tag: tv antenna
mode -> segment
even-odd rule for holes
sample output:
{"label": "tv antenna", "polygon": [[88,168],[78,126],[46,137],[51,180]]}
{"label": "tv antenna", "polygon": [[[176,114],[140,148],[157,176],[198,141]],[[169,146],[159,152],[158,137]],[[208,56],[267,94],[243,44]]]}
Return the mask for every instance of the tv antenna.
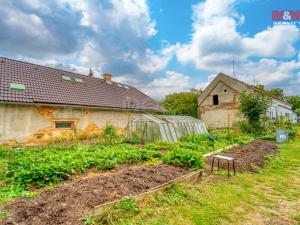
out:
{"label": "tv antenna", "polygon": [[235,72],[235,59],[233,54],[232,59],[232,69],[233,77],[236,79],[237,78]]}

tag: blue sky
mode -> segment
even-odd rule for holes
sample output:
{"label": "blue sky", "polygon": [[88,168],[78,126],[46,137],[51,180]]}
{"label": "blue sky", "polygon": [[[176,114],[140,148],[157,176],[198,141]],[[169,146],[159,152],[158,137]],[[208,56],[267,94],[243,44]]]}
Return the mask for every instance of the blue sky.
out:
{"label": "blue sky", "polygon": [[284,88],[286,94],[300,94],[300,26],[273,26],[271,16],[273,10],[300,10],[299,0],[209,0],[202,1],[192,0],[150,0],[92,0],[88,1],[72,0],[53,0],[49,1],[33,0],[2,0],[0,11],[2,18],[0,22],[0,55],[31,62],[75,71],[86,74],[90,66],[100,78],[102,73],[107,72],[113,74],[113,80],[136,86],[153,97],[160,98],[169,93],[177,91],[184,91],[194,88],[204,88],[219,71],[232,75],[232,59],[235,58],[235,69],[237,78],[250,83],[257,82],[264,84],[268,87],[279,87]]}

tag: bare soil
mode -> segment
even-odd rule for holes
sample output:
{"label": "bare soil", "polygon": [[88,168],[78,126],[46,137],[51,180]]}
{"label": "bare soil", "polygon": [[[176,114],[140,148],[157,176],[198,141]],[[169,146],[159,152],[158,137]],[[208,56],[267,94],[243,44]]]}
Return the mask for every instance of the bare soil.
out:
{"label": "bare soil", "polygon": [[[256,140],[248,144],[242,146],[236,147],[224,153],[218,153],[221,155],[229,156],[234,158],[235,159],[235,163],[236,171],[252,171],[257,167],[263,167],[264,165],[265,160],[264,160],[267,155],[273,155],[277,153],[277,146],[276,142],[270,141],[258,140]],[[223,160],[220,160],[220,168],[228,169],[227,168],[227,162]],[[210,157],[206,159],[206,164],[207,162],[209,168],[210,170],[212,159],[212,157]],[[217,162],[215,159],[215,169],[217,166]],[[232,165],[230,162],[230,169]]]}
{"label": "bare soil", "polygon": [[127,195],[135,195],[188,173],[189,170],[182,168],[169,165],[157,165],[153,166],[124,167],[114,173],[107,173],[96,176],[89,177],[75,181],[63,184],[51,189],[41,191],[37,197],[32,199],[24,198],[20,198],[7,204],[4,209],[11,213],[9,217],[3,220],[1,224],[10,225],[14,224],[23,225],[51,225],[68,224],[72,225],[83,224],[81,218],[89,213],[92,208],[103,203],[115,200]]}

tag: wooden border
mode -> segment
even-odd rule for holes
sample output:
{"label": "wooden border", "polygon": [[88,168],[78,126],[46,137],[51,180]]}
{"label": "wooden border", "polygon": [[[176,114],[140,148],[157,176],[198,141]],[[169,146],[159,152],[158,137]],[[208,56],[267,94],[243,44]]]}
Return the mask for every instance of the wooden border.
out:
{"label": "wooden border", "polygon": [[[202,177],[204,169],[201,169],[182,176],[160,185],[150,189],[147,191],[137,195],[133,196],[133,198],[137,201],[139,201],[146,197],[155,195],[156,193],[164,191],[171,187],[172,185],[176,183],[189,182],[196,182]],[[114,204],[118,203],[122,201],[122,199],[119,199],[114,201],[105,203],[97,206],[92,209],[91,211],[91,215],[95,216],[99,216],[103,214],[106,211],[112,208]]]}

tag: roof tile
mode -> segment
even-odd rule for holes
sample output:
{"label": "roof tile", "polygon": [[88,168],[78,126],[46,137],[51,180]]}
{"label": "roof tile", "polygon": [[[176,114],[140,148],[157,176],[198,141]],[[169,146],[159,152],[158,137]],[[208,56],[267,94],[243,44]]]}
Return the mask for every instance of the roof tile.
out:
{"label": "roof tile", "polygon": [[[119,87],[117,83],[108,84],[102,79],[87,76],[75,73],[52,68],[6,58],[0,57],[0,101],[4,101],[30,103],[61,104],[68,105],[74,105],[96,107],[102,107],[126,109],[145,110],[163,110],[164,108],[151,98],[135,88],[127,85],[129,89],[123,87]],[[20,83],[26,85],[26,91],[14,91],[9,88],[10,83]],[[72,81],[65,81],[62,79],[62,75],[70,77]],[[79,83],[75,82],[75,78],[83,79],[83,83]]]}

